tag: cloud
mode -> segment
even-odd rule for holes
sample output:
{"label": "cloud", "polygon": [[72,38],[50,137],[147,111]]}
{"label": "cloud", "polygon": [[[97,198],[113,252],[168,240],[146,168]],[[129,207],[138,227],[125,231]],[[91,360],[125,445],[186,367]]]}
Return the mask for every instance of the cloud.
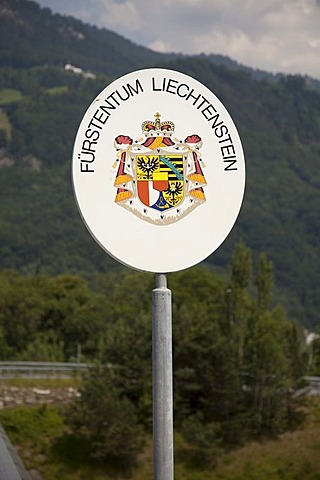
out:
{"label": "cloud", "polygon": [[[275,72],[280,71],[291,73],[306,73],[320,78],[320,11],[319,4],[313,0],[271,0],[263,2],[257,2],[253,0],[235,0],[231,2],[225,2],[221,7],[217,8],[216,2],[209,2],[202,0],[195,6],[191,5],[179,14],[177,9],[168,23],[164,27],[165,34],[152,42],[148,46],[161,45],[161,51],[183,51],[187,53],[222,53],[246,65]],[[179,19],[186,28],[176,30],[173,26]],[[182,7],[185,3],[178,0]]]}
{"label": "cloud", "polygon": [[274,72],[281,72],[308,74],[320,78],[320,0],[230,0],[223,2],[216,0],[165,0],[150,3],[145,0],[69,0],[39,0],[40,4],[48,6],[54,10],[73,15],[89,23],[113,30],[137,43],[162,52],[181,52],[189,54],[208,53],[217,53],[226,55],[246,65]]}
{"label": "cloud", "polygon": [[[125,35],[125,31],[132,32],[137,32],[141,26],[141,12],[136,8],[136,3],[130,0],[114,1],[116,0],[94,0],[99,4],[99,25],[116,31]],[[108,26],[112,24],[112,27]]]}

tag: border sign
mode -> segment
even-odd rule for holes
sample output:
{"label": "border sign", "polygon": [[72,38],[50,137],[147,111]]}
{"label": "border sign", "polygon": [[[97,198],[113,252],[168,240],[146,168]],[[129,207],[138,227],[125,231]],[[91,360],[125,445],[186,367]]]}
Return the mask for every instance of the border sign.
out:
{"label": "border sign", "polygon": [[91,104],[81,122],[75,141],[73,156],[73,183],[76,198],[81,215],[90,233],[106,252],[120,262],[135,269],[158,273],[165,273],[181,270],[199,263],[215,251],[227,237],[235,222],[241,207],[245,184],[245,163],[240,138],[231,117],[219,99],[205,86],[189,76],[175,71],[163,69],[148,69],[133,72],[118,79],[106,87]]}

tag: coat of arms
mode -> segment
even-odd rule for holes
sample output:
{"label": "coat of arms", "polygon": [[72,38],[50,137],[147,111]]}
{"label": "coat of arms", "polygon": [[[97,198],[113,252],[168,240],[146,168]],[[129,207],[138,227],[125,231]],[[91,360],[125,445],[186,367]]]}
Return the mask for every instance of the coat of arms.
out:
{"label": "coat of arms", "polygon": [[201,138],[197,134],[190,135],[183,141],[173,137],[175,132],[175,124],[170,121],[160,122],[160,113],[155,113],[155,121],[144,121],[142,125],[142,137],[134,142],[129,136],[119,135],[115,140],[115,146],[117,153],[117,159],[114,165],[116,172],[114,185],[117,190],[115,198],[115,202],[147,222],[159,225],[167,225],[175,222],[188,214],[205,201],[204,189],[206,182],[203,172],[204,165],[200,151],[202,144]]}

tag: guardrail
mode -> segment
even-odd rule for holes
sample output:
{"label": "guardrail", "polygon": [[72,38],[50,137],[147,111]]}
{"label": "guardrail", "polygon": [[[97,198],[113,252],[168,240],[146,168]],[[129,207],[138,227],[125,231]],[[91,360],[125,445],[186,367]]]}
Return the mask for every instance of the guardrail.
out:
{"label": "guardrail", "polygon": [[306,383],[308,384],[309,390],[308,395],[313,396],[311,395],[318,396],[320,395],[320,377],[316,376],[304,376],[303,378]]}
{"label": "guardrail", "polygon": [[52,378],[71,378],[77,375],[78,373],[87,371],[92,365],[87,363],[69,362],[20,362],[2,361],[0,364],[0,379],[21,378],[31,378],[35,379]]}
{"label": "guardrail", "polygon": [[2,426],[0,424],[0,480],[32,480],[25,468],[22,461],[18,455]]}

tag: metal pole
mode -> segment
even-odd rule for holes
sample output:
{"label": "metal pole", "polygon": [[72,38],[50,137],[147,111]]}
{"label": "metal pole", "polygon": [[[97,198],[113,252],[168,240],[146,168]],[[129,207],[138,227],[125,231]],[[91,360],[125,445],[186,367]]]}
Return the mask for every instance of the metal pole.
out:
{"label": "metal pole", "polygon": [[156,287],[152,293],[152,343],[153,387],[153,452],[154,480],[173,480],[173,397],[172,364],[172,315],[171,292],[167,287],[167,279],[165,274],[156,274]]}

